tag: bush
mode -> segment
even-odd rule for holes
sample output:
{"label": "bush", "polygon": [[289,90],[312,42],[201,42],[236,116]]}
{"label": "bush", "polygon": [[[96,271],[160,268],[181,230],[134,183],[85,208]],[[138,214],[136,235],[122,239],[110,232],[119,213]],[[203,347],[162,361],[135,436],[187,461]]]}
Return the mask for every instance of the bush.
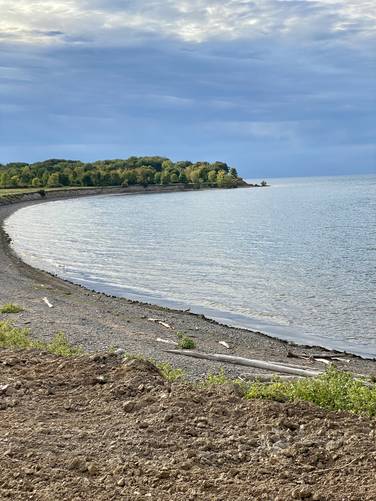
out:
{"label": "bush", "polygon": [[165,363],[156,363],[156,365],[161,372],[163,376],[166,380],[170,382],[174,382],[180,379],[183,379],[185,375],[184,371],[181,369],[174,368],[171,364],[167,363],[163,362]]}
{"label": "bush", "polygon": [[24,311],[23,308],[17,305],[9,303],[4,305],[0,308],[0,313],[4,314],[19,313],[23,311]]}
{"label": "bush", "polygon": [[177,336],[179,340],[178,343],[178,347],[181,349],[192,349],[196,348],[196,345],[193,339],[187,336],[180,332],[177,332]]}
{"label": "bush", "polygon": [[55,335],[51,342],[46,342],[35,340],[30,338],[28,329],[21,329],[13,326],[7,322],[0,322],[0,348],[36,349],[47,351],[56,355],[69,356],[77,355],[82,353],[82,349],[70,345],[68,341],[63,333],[59,333]]}
{"label": "bush", "polygon": [[246,391],[246,399],[259,398],[270,399],[280,401],[287,401],[302,400],[311,402],[321,407],[331,410],[346,411],[373,416],[376,416],[376,385],[368,385],[361,379],[357,379],[350,373],[340,371],[333,366],[327,369],[325,373],[316,378],[307,378],[292,382],[284,382],[277,380],[270,384],[256,383],[250,384]]}

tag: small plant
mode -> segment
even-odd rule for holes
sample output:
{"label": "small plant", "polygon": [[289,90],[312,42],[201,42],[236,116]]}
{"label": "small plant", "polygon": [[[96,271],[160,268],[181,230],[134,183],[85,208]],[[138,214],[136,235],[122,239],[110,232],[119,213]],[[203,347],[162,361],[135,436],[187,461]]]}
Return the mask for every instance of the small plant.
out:
{"label": "small plant", "polygon": [[163,376],[166,380],[170,382],[174,382],[185,377],[185,374],[183,370],[178,368],[174,368],[171,364],[164,362],[162,363],[157,363],[156,365],[161,372]]}
{"label": "small plant", "polygon": [[68,356],[74,356],[82,353],[82,349],[71,345],[63,333],[56,334],[51,342],[46,342],[35,340],[30,337],[28,329],[21,329],[13,326],[7,322],[0,322],[0,348],[36,349],[43,350],[57,355]]}
{"label": "small plant", "polygon": [[249,385],[246,391],[246,398],[250,399],[255,398],[260,398],[281,401],[291,401],[302,400],[311,402],[321,407],[331,410],[339,410],[362,414],[366,414],[372,416],[376,416],[376,385],[366,386],[363,380],[356,378],[350,373],[338,370],[333,366],[327,369],[323,374],[316,378],[307,378],[293,382],[276,381],[270,384],[265,384],[257,382]]}
{"label": "small plant", "polygon": [[5,314],[19,313],[23,311],[24,311],[23,308],[17,305],[10,303],[3,305],[0,309],[0,313]]}
{"label": "small plant", "polygon": [[227,376],[226,375],[224,369],[222,369],[224,368],[220,369],[218,373],[209,373],[204,381],[204,386],[217,385],[221,385],[229,383],[233,381]]}
{"label": "small plant", "polygon": [[232,379],[228,376],[226,374],[222,367],[217,373],[209,373],[203,381],[200,386],[207,387],[214,385],[236,385],[240,386],[244,393],[248,388],[246,384],[243,380],[239,379]]}
{"label": "small plant", "polygon": [[196,345],[193,339],[187,336],[180,332],[177,332],[178,342],[178,347],[181,349],[192,349],[196,348]]}
{"label": "small plant", "polygon": [[46,344],[46,349],[51,353],[62,356],[66,357],[79,355],[83,353],[82,348],[71,345],[66,337],[64,333],[60,332],[53,337],[52,341]]}

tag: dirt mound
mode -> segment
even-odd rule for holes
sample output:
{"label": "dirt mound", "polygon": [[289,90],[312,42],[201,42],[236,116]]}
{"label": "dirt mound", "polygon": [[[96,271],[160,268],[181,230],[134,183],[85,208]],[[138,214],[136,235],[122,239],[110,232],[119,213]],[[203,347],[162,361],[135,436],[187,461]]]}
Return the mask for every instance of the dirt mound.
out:
{"label": "dirt mound", "polygon": [[67,360],[44,353],[4,351],[0,352],[0,499],[25,500],[159,500],[281,500],[300,499],[323,500],[376,500],[376,430],[375,421],[342,413],[329,413],[307,404],[292,404],[262,401],[245,401],[232,385],[201,388],[164,381],[160,371],[150,364],[135,359],[124,364],[118,356],[98,355]]}

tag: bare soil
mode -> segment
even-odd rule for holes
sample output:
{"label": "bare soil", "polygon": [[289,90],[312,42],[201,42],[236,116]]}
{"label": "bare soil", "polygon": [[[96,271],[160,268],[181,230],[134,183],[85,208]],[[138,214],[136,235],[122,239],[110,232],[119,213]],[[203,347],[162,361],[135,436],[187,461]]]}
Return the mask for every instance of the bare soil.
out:
{"label": "bare soil", "polygon": [[0,499],[49,501],[108,500],[262,500],[376,500],[376,421],[343,413],[328,412],[308,404],[245,400],[234,385],[203,388],[191,383],[170,383],[165,381],[157,369],[149,363],[136,360],[125,362],[118,356],[109,354],[85,356],[67,359],[41,352],[0,350]]}

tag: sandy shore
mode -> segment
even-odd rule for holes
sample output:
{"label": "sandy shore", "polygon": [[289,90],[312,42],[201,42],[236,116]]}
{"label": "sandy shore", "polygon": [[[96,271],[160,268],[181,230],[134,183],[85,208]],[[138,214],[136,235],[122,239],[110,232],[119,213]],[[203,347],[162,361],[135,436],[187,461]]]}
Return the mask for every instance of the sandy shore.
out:
{"label": "sandy shore", "polygon": [[[17,326],[30,328],[32,336],[45,340],[60,332],[64,332],[71,342],[79,345],[88,351],[101,351],[114,347],[123,348],[127,353],[143,355],[161,361],[167,361],[176,366],[183,368],[190,377],[198,378],[210,372],[217,372],[223,365],[219,363],[182,357],[166,353],[171,346],[157,341],[158,337],[176,342],[176,330],[194,338],[199,351],[211,353],[221,353],[309,366],[320,369],[324,367],[323,363],[307,360],[295,360],[290,358],[290,352],[300,355],[309,355],[328,352],[322,348],[295,346],[257,332],[228,327],[188,312],[182,312],[108,296],[88,290],[55,277],[45,272],[34,269],[24,263],[12,252],[6,234],[1,230],[0,243],[0,305],[6,303],[15,303],[21,305],[26,311],[15,315],[0,315],[0,320],[10,320]],[[364,373],[376,373],[376,362],[349,355],[346,362],[336,362],[341,367]],[[22,201],[0,207],[0,228],[4,220],[13,212],[25,206],[61,198],[61,194],[48,194],[47,199]],[[224,368],[227,373],[233,376],[252,372],[252,369],[227,364]],[[170,329],[148,319],[157,318],[170,325]],[[45,296],[54,305],[49,309],[43,300]],[[226,341],[231,349],[227,349],[218,342]],[[82,196],[77,191],[73,196]]]}

